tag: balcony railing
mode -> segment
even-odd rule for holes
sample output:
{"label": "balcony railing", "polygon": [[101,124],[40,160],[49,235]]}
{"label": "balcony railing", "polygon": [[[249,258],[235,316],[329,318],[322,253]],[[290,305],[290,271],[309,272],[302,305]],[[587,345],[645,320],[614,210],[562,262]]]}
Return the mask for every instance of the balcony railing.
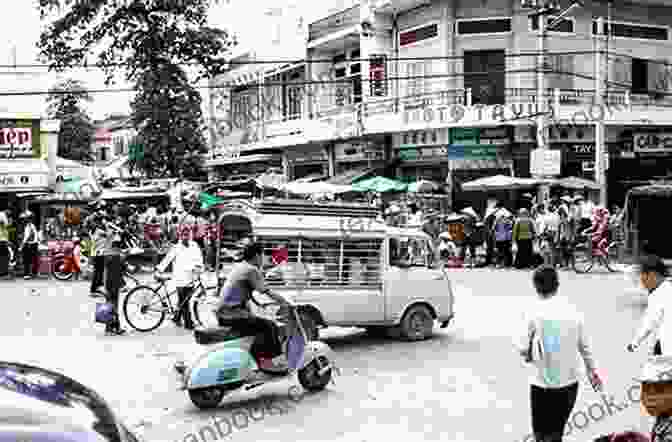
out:
{"label": "balcony railing", "polygon": [[[306,96],[300,112],[266,119],[262,122],[250,122],[249,127],[251,133],[259,132],[259,126],[265,127],[284,123],[296,125],[307,119],[320,120],[342,116],[355,115],[360,111],[363,118],[387,114],[392,114],[415,108],[434,107],[457,105],[474,106],[472,89],[452,89],[395,98],[375,97],[365,97],[363,102],[356,101],[352,87],[339,85],[324,89],[316,96]],[[672,107],[672,96],[663,95],[657,96],[641,94],[633,94],[626,90],[610,90],[606,95],[606,105],[610,107],[610,112],[631,110],[635,112],[646,108],[665,108]],[[593,119],[595,110],[592,106],[597,102],[594,89],[547,89],[542,98],[544,104],[550,104],[557,110],[583,108]],[[482,105],[519,105],[524,106],[533,105],[538,102],[537,90],[533,88],[513,88],[504,90],[502,102],[492,102]],[[535,109],[523,107],[520,111],[526,115]]]}
{"label": "balcony railing", "polygon": [[326,36],[340,31],[356,25],[359,23],[360,17],[360,9],[359,5],[354,7],[330,16],[309,25],[308,38],[311,42]]}

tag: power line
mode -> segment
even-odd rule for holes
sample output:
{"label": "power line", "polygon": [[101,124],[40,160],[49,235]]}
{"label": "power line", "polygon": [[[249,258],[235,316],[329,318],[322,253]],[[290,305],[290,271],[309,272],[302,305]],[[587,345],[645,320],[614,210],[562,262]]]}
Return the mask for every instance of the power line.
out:
{"label": "power line", "polygon": [[[253,60],[243,61],[227,60],[224,64],[231,65],[251,65],[274,64],[303,64],[324,63],[333,64],[335,59],[304,59],[264,60]],[[390,57],[385,57],[387,61],[417,61],[454,60],[461,61],[465,58],[461,55],[457,56]],[[127,67],[128,63],[81,63],[67,66],[66,68],[95,69],[100,69],[116,67]],[[31,68],[39,68],[48,69],[52,66],[47,63],[39,64],[10,64],[0,65],[0,69],[22,68],[26,69]],[[503,54],[505,58],[529,57],[535,57],[539,55],[539,51],[526,51],[528,52],[508,53]],[[587,51],[543,52],[549,55],[594,55],[597,51]],[[381,57],[371,57],[367,58],[350,58],[343,61],[356,62],[378,61]],[[199,62],[181,62],[172,64],[180,66],[200,66]]]}
{"label": "power line", "polygon": [[[539,71],[535,68],[530,69],[508,70],[496,70],[456,73],[430,74],[411,76],[400,76],[388,77],[383,80],[357,77],[361,83],[379,82],[384,83],[398,81],[425,80],[437,80],[455,78],[461,78],[467,76],[480,76],[485,77],[492,74],[520,74],[533,73]],[[192,86],[196,89],[204,90],[219,89],[230,89],[240,87],[247,87],[252,89],[261,88],[272,86],[298,86],[321,85],[352,85],[353,81],[352,77],[343,79],[329,80],[281,81],[275,82],[267,82],[243,85],[238,86],[231,83],[220,85],[200,85]],[[0,92],[0,96],[20,96],[43,95],[89,94],[110,93],[128,93],[140,90],[136,88],[108,88],[106,89],[90,89],[79,91],[56,90],[52,91],[13,91]],[[592,76],[576,73],[570,73],[568,72],[563,74],[594,80]],[[550,71],[546,70],[547,73],[562,73],[559,71]]]}

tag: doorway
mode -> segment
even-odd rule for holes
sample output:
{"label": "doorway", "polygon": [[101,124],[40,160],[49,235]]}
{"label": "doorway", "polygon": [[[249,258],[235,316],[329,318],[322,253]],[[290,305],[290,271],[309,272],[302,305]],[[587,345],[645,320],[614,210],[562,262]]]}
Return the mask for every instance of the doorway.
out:
{"label": "doorway", "polygon": [[505,104],[505,50],[481,50],[477,51],[464,51],[464,84],[465,88],[471,88],[472,94],[472,103],[486,105]]}

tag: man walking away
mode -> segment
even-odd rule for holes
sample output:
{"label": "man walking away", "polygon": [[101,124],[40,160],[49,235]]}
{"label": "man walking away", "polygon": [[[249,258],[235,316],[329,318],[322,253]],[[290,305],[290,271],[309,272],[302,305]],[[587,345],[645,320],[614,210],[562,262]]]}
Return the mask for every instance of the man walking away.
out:
{"label": "man walking away", "polygon": [[123,258],[121,248],[121,235],[110,233],[108,243],[105,248],[105,254],[103,257],[105,265],[105,275],[106,301],[113,305],[113,322],[106,324],[105,331],[107,335],[122,335],[127,332],[121,327],[118,311],[119,296],[122,280],[122,272]]}

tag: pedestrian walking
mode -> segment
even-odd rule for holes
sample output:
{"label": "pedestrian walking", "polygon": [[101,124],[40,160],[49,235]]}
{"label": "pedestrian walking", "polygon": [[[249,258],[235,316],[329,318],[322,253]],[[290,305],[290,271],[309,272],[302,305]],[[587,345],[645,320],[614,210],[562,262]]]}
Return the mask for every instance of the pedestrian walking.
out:
{"label": "pedestrian walking", "polygon": [[508,269],[513,263],[512,246],[513,224],[512,215],[509,211],[502,207],[496,212],[495,217],[494,234],[497,253],[497,265]]}
{"label": "pedestrian walking", "polygon": [[566,206],[562,206],[558,209],[559,221],[556,239],[557,249],[556,247],[557,262],[561,268],[567,268],[570,266],[572,259],[572,246],[574,239],[574,234],[573,225],[570,217],[569,210]]}
{"label": "pedestrian walking", "polygon": [[21,216],[21,218],[24,222],[24,230],[23,239],[20,248],[22,252],[24,272],[24,279],[28,280],[34,276],[38,251],[39,235],[37,228],[34,223],[34,218],[32,212],[26,210]]}
{"label": "pedestrian walking", "polygon": [[653,355],[667,355],[672,353],[672,284],[667,281],[668,271],[662,259],[654,255],[644,255],[640,264],[640,281],[642,285],[649,293],[648,305],[640,326],[633,340],[627,347],[628,351],[635,352],[650,335],[657,335],[657,340],[653,351]]}
{"label": "pedestrian walking", "polygon": [[122,247],[122,237],[117,233],[108,235],[109,239],[104,251],[106,302],[112,305],[113,313],[113,321],[106,323],[105,332],[108,335],[124,335],[126,331],[122,329],[118,313],[119,295],[122,284],[122,273],[123,259],[121,247]]}
{"label": "pedestrian walking", "polygon": [[108,233],[104,226],[104,215],[98,215],[96,219],[92,221],[90,227],[93,231],[91,237],[93,241],[93,250],[92,259],[94,269],[90,289],[90,295],[93,297],[97,296],[96,293],[100,287],[104,286],[105,256],[104,258],[105,252],[106,238]]}
{"label": "pedestrian walking", "polygon": [[581,356],[593,388],[597,391],[602,390],[602,381],[597,373],[585,329],[583,317],[564,295],[559,294],[559,280],[557,271],[552,266],[542,266],[533,273],[533,282],[538,298],[525,318],[525,331],[518,347],[520,354],[534,367],[534,373],[530,379],[530,394],[532,427],[536,442],[561,442],[566,424],[577,398],[580,377],[577,356]]}
{"label": "pedestrian walking", "polygon": [[515,267],[521,269],[528,268],[532,265],[533,251],[533,240],[534,242],[536,232],[534,222],[530,217],[528,209],[522,209],[519,211],[519,215],[514,225],[512,235],[512,240],[515,242],[517,249],[515,261]]}

